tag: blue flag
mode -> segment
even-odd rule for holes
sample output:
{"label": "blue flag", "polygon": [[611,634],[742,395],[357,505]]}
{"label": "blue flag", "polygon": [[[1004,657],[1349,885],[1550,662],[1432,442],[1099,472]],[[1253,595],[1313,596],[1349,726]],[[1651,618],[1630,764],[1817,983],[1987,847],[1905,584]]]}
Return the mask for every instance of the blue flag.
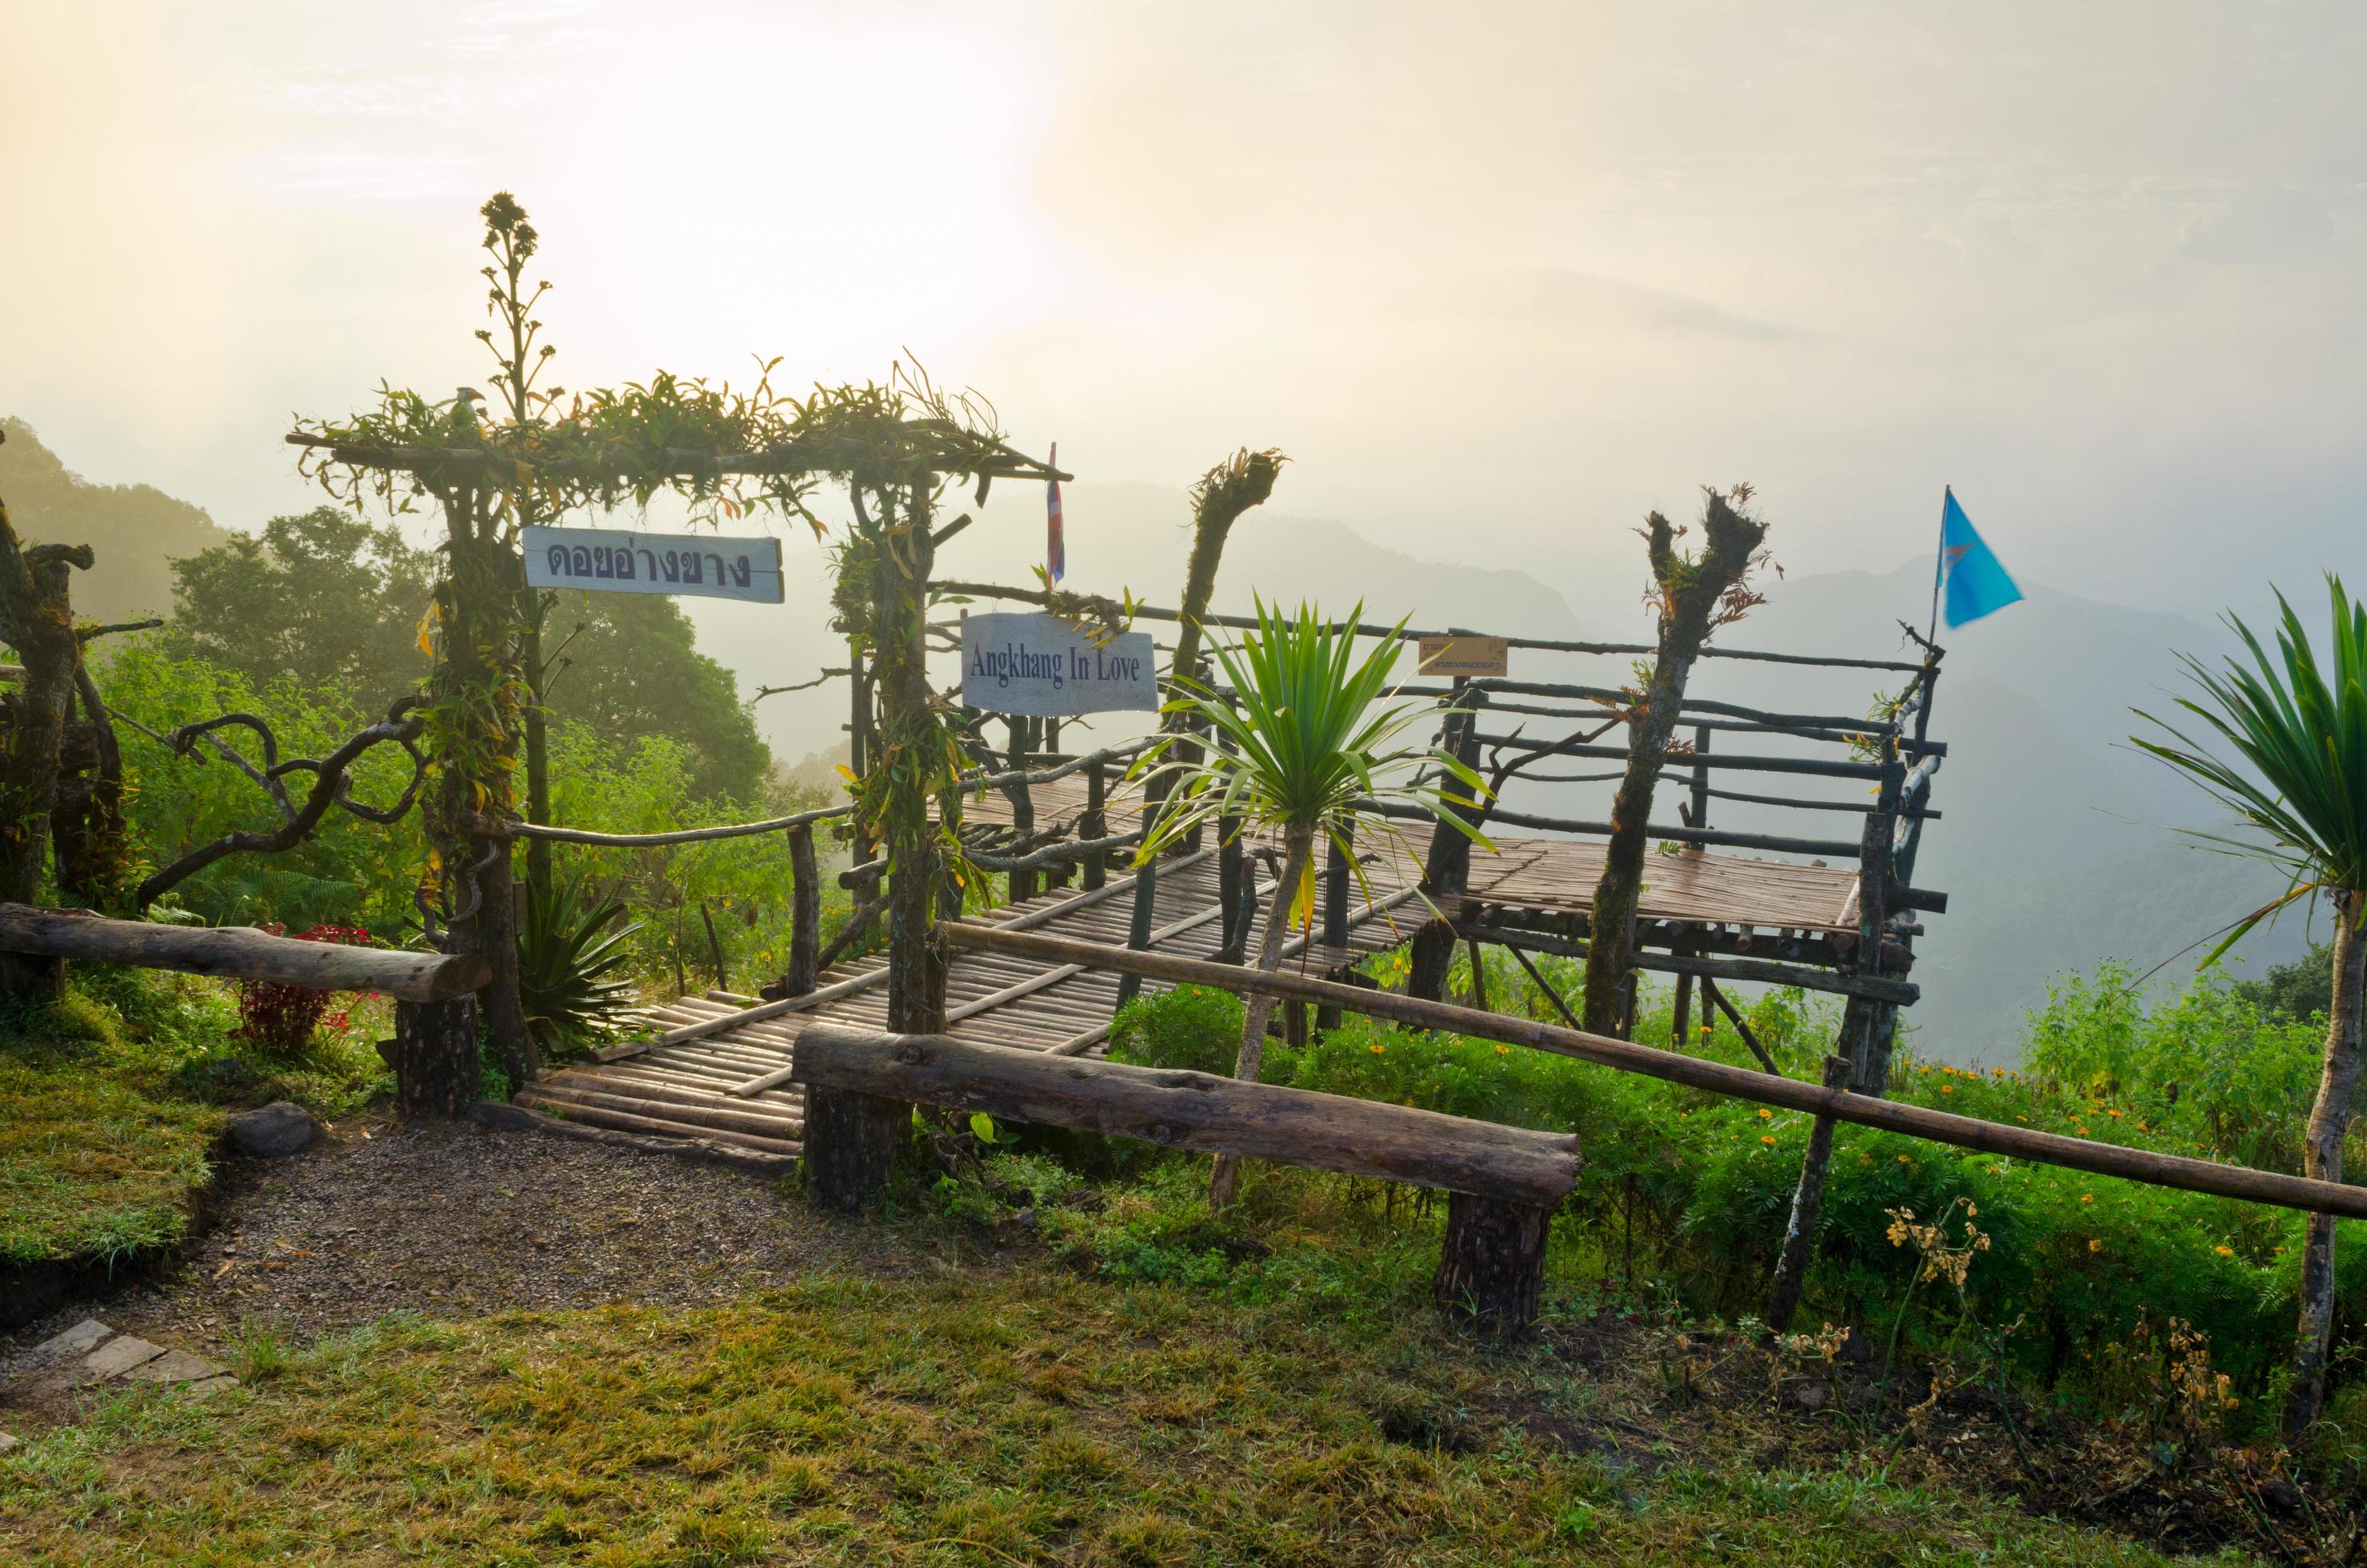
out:
{"label": "blue flag", "polygon": [[1944,500],[1939,571],[1944,583],[1945,622],[1953,630],[2020,600],[2022,592],[1981,539],[1950,489]]}

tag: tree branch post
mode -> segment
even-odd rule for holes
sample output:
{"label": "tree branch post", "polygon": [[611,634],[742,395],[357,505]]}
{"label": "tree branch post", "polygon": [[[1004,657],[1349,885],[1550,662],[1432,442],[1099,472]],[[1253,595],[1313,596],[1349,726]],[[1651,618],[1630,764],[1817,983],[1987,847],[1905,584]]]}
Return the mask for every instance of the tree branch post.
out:
{"label": "tree branch post", "polygon": [[[1654,790],[1667,757],[1693,666],[1716,626],[1738,618],[1755,600],[1744,585],[1767,531],[1765,524],[1743,513],[1726,495],[1708,492],[1702,518],[1707,542],[1697,561],[1675,549],[1676,528],[1658,511],[1648,517],[1646,535],[1660,618],[1654,665],[1632,716],[1625,771],[1614,801],[1604,868],[1591,905],[1583,1014],[1589,1030],[1617,1034],[1629,1002],[1633,926],[1641,887]],[[1738,490],[1734,502],[1748,501],[1748,492]]]}

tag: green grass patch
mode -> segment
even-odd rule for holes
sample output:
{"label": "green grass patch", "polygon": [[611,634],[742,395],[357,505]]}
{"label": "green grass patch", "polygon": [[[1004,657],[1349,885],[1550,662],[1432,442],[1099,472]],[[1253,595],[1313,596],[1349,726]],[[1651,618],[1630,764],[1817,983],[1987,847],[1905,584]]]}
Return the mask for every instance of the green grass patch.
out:
{"label": "green grass patch", "polygon": [[112,1266],[137,1252],[177,1241],[189,1222],[193,1195],[210,1178],[210,1152],[220,1113],[182,1101],[157,1098],[128,1085],[82,1053],[0,1049],[0,1264],[91,1258]]}
{"label": "green grass patch", "polygon": [[742,1562],[1404,1563],[1690,1562],[1733,1556],[1763,1564],[1977,1563],[2149,1565],[2167,1560],[2116,1538],[2040,1519],[1976,1493],[1897,1479],[1875,1456],[1786,1468],[1711,1448],[1665,1459],[1591,1420],[1603,1394],[1583,1373],[1545,1351],[1491,1352],[1412,1316],[1378,1334],[1288,1307],[1243,1306],[1198,1290],[1097,1280],[1036,1266],[980,1267],[918,1281],[835,1278],[702,1312],[614,1308],[442,1324],[403,1319],[278,1358],[271,1380],[201,1403],[155,1392],[125,1395],[0,1459],[0,1544],[44,1563],[322,1562],[719,1565]]}

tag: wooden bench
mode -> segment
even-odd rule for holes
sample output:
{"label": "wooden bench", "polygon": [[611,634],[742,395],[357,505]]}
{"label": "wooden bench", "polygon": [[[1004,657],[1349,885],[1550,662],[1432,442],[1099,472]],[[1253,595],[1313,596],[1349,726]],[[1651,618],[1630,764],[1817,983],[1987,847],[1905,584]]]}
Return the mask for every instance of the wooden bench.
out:
{"label": "wooden bench", "polygon": [[1187,1071],[1164,1070],[969,1043],[937,1035],[903,1035],[815,1023],[796,1042],[790,1076],[807,1090],[801,1175],[810,1201],[825,1208],[858,1210],[884,1189],[916,1103],[980,1111],[1016,1122],[1072,1128],[1195,1152],[1229,1154],[1423,1186],[1449,1193],[1449,1217],[1433,1292],[1440,1308],[1498,1331],[1523,1331],[1535,1322],[1551,1211],[1576,1185],[1581,1164],[1577,1137],[1520,1129],[1417,1109]]}

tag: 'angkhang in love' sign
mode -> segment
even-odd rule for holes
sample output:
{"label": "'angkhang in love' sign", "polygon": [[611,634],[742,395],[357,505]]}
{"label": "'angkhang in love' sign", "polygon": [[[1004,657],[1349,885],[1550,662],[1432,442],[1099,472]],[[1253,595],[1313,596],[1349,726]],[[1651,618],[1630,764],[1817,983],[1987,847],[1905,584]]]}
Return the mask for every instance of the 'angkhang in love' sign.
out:
{"label": "'angkhang in love' sign", "polygon": [[1126,632],[1098,647],[1090,634],[1055,616],[1027,613],[972,614],[962,622],[963,702],[987,711],[1026,716],[1070,716],[1106,711],[1156,711],[1159,706],[1152,640],[1149,632]]}
{"label": "'angkhang in love' sign", "polygon": [[729,598],[761,603],[782,603],[784,589],[779,540],[773,538],[731,539],[714,536],[647,534],[623,530],[527,527],[521,532],[528,586]]}

